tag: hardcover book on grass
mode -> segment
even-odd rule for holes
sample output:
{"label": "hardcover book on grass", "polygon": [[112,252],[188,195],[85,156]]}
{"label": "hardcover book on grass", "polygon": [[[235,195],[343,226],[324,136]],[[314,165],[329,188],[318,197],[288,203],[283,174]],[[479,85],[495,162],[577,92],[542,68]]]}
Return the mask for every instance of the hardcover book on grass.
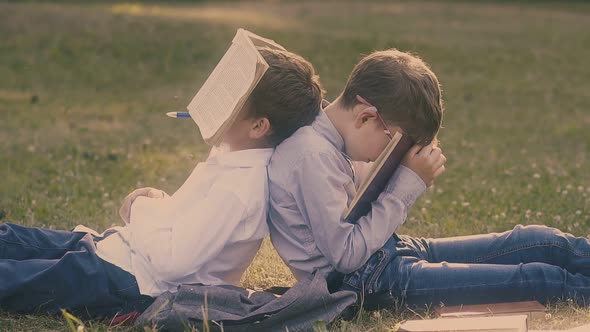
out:
{"label": "hardcover book on grass", "polygon": [[457,306],[439,307],[435,308],[436,314],[442,318],[457,317],[471,317],[494,316],[524,314],[528,315],[530,319],[537,318],[543,318],[547,312],[546,307],[537,301],[524,301],[520,302],[512,302],[488,304],[466,305]]}
{"label": "hardcover book on grass", "polygon": [[349,207],[344,213],[343,218],[349,222],[355,222],[361,217],[369,213],[372,202],[376,200],[383,190],[401,162],[404,156],[414,143],[409,137],[399,132],[395,132],[392,139],[381,154],[374,163],[365,180],[361,185]]}
{"label": "hardcover book on grass", "polygon": [[257,47],[266,47],[284,50],[282,46],[269,39],[264,38],[243,29],[238,29],[230,47],[187,107],[191,117],[197,125],[205,142],[211,145],[217,145],[226,131],[230,128],[242,109],[247,99],[268,68],[268,65],[257,49]]}
{"label": "hardcover book on grass", "polygon": [[413,320],[403,323],[398,330],[400,332],[482,332],[528,332],[527,315],[516,315],[514,316],[488,317],[456,318],[443,318],[427,320]]}

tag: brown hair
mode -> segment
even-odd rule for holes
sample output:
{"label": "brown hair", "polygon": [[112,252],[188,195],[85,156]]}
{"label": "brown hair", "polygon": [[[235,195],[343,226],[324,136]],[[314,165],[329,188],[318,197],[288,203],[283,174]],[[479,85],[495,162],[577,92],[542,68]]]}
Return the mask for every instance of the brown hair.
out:
{"label": "brown hair", "polygon": [[251,94],[247,103],[249,117],[265,117],[270,121],[271,131],[267,139],[271,145],[276,146],[301,127],[311,124],[321,109],[320,107],[324,92],[319,81],[319,76],[315,74],[312,64],[297,54],[286,51],[267,48],[259,48],[258,50],[268,64],[269,67]]}
{"label": "brown hair", "polygon": [[391,49],[376,52],[364,57],[354,68],[349,78],[342,96],[343,106],[350,108],[358,104],[356,95],[360,95],[377,108],[382,116],[387,122],[391,122],[402,128],[416,143],[428,144],[435,138],[441,126],[443,114],[443,108],[441,88],[436,76],[420,58],[411,54]]}

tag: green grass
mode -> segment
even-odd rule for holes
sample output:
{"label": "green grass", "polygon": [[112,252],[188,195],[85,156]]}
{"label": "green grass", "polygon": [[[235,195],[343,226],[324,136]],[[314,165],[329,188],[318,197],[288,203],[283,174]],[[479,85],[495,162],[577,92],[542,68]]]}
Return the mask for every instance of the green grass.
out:
{"label": "green grass", "polygon": [[[447,172],[413,208],[402,233],[431,238],[507,230],[517,224],[547,224],[584,237],[590,233],[590,73],[586,64],[590,54],[590,6],[582,3],[522,2],[518,4],[478,2],[373,2],[366,4],[342,2],[274,2],[189,5],[98,3],[85,4],[71,3],[0,3],[0,220],[65,230],[81,223],[100,230],[120,222],[116,212],[124,195],[138,186],[154,186],[173,193],[207,151],[193,122],[168,119],[164,112],[184,109],[228,46],[237,27],[244,27],[274,39],[310,60],[317,67],[330,99],[336,96],[360,54],[391,47],[417,53],[429,62],[443,84],[446,112],[441,138],[447,161]],[[252,288],[291,284],[295,281],[267,241],[244,277],[243,285]],[[364,312],[352,322],[338,322],[330,328],[341,330],[391,330],[398,322],[415,314],[405,311],[382,311],[376,314]],[[64,319],[0,314],[0,330],[62,330],[68,327]],[[564,303],[551,307],[552,316],[533,324],[538,327],[563,328],[590,321],[590,311]],[[109,324],[94,322],[92,327],[105,330]]]}

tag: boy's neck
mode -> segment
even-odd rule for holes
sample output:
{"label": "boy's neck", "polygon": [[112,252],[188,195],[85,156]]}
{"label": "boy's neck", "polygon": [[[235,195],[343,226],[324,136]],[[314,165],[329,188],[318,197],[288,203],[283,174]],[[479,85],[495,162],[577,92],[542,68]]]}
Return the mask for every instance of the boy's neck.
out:
{"label": "boy's neck", "polygon": [[345,137],[349,125],[352,117],[354,116],[352,112],[343,106],[342,100],[340,95],[329,105],[324,109],[324,111],[340,135],[340,136]]}
{"label": "boy's neck", "polygon": [[230,153],[231,152],[253,149],[258,149],[271,148],[273,147],[269,144],[265,142],[255,141],[251,141],[245,140],[245,141],[238,143],[232,144],[228,144]]}

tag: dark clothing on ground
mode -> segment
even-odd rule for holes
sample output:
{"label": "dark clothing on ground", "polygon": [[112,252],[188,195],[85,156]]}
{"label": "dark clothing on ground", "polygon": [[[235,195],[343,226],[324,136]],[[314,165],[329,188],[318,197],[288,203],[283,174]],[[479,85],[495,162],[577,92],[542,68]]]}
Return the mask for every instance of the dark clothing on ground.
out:
{"label": "dark clothing on ground", "polygon": [[62,309],[66,309],[78,316],[86,318],[110,317],[135,311],[142,311],[154,301],[151,297],[140,295],[136,280],[133,275],[103,260],[96,255],[95,241],[101,240],[87,233],[63,231],[28,227],[9,223],[0,225],[0,310],[23,313],[40,313],[57,314]]}

